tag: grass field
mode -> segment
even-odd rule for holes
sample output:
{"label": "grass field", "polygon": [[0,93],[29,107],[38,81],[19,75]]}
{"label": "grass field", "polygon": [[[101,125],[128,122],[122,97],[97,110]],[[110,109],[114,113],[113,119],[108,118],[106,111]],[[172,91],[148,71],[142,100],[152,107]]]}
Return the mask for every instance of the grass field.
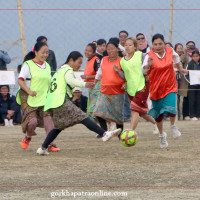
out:
{"label": "grass field", "polygon": [[[38,135],[33,138],[27,150],[21,149],[20,144],[23,137],[20,126],[10,127],[0,127],[0,153],[1,157],[0,162],[0,200],[35,200],[58,199],[112,199],[116,200],[125,199],[135,200],[136,199],[153,200],[174,199],[193,200],[200,199],[200,168],[200,121],[179,121],[177,124],[183,134],[179,139],[174,140],[169,128],[169,121],[163,124],[168,135],[167,139],[170,146],[166,149],[160,149],[158,135],[152,135],[153,126],[146,122],[140,122],[137,129],[139,140],[136,146],[128,148],[122,146],[117,138],[115,138],[107,143],[103,143],[100,139],[95,139],[95,134],[89,131],[83,125],[77,125],[62,132],[57,139],[56,143],[62,150],[56,153],[51,153],[47,156],[40,156],[36,155],[36,150],[41,144],[45,137],[44,129],[37,129]],[[100,192],[118,194],[121,192],[127,192],[127,196],[80,196],[76,198],[67,196],[50,196],[56,192]],[[129,123],[125,123],[125,127],[129,128]]]}

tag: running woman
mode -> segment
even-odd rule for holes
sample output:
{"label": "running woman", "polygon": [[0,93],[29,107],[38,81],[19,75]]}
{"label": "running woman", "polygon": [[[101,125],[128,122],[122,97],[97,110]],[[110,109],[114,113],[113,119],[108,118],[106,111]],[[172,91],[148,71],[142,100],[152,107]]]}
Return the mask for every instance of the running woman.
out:
{"label": "running woman", "polygon": [[181,132],[178,129],[175,124],[176,110],[176,101],[177,83],[173,63],[182,75],[189,72],[182,68],[180,64],[180,59],[178,54],[170,47],[165,47],[164,36],[161,34],[155,34],[152,38],[153,47],[150,51],[145,57],[142,67],[143,73],[147,73],[149,77],[150,83],[150,99],[152,100],[153,108],[148,113],[156,120],[160,135],[159,134],[160,140],[160,148],[164,148],[168,147],[168,143],[166,139],[167,135],[163,130],[163,119],[165,113],[170,117],[171,129],[174,138],[177,138],[181,136]]}
{"label": "running woman", "polygon": [[[42,42],[36,43],[34,48],[35,56],[32,60],[29,60],[24,63],[20,72],[18,80],[21,89],[19,91],[17,95],[17,103],[21,105],[21,108],[23,113],[22,120],[22,124],[21,122],[23,132],[26,134],[24,138],[21,143],[21,147],[24,149],[27,149],[31,140],[32,136],[36,135],[35,130],[37,126],[42,127],[44,126],[47,135],[54,127],[54,125],[51,117],[49,113],[43,111],[47,93],[50,82],[51,74],[51,69],[48,63],[45,61],[48,56],[48,47],[46,43]],[[49,147],[49,151],[59,151],[61,150],[52,143],[51,143]]]}

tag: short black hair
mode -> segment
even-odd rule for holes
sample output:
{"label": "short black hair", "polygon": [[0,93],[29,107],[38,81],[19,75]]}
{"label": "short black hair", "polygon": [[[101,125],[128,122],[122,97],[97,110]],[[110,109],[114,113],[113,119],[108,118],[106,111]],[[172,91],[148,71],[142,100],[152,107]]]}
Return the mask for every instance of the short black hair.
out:
{"label": "short black hair", "polygon": [[101,39],[97,40],[97,45],[101,45],[105,43],[106,45],[106,40],[104,39]]}
{"label": "short black hair", "polygon": [[153,40],[160,39],[164,42],[166,42],[164,40],[164,36],[162,34],[159,33],[155,34],[152,38],[152,43],[155,41]]}
{"label": "short black hair", "polygon": [[118,45],[119,45],[119,41],[120,43],[119,38],[115,37],[113,37],[109,39],[109,42],[113,42],[117,44]]}
{"label": "short black hair", "polygon": [[80,52],[76,51],[72,51],[68,56],[66,61],[65,64],[67,64],[70,60],[71,58],[74,62],[75,61],[80,57],[84,57],[83,56]]}
{"label": "short black hair", "polygon": [[173,49],[173,47],[172,43],[168,42],[166,42],[165,45],[169,44],[171,48],[172,47]]}
{"label": "short black hair", "polygon": [[39,36],[36,41],[37,42],[41,42],[44,38],[47,42],[47,37],[43,36]]}
{"label": "short black hair", "polygon": [[122,33],[126,33],[128,37],[128,35],[129,35],[127,31],[123,30],[119,32],[119,36],[121,32]]}

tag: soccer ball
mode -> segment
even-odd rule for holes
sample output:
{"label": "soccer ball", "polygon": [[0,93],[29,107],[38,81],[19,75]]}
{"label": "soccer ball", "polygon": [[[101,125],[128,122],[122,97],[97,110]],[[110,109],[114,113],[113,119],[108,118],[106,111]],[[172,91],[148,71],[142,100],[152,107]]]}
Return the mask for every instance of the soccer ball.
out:
{"label": "soccer ball", "polygon": [[135,145],[137,143],[138,139],[137,133],[133,130],[127,129],[129,130],[124,130],[120,136],[120,141],[122,144],[123,145],[126,147],[130,147]]}

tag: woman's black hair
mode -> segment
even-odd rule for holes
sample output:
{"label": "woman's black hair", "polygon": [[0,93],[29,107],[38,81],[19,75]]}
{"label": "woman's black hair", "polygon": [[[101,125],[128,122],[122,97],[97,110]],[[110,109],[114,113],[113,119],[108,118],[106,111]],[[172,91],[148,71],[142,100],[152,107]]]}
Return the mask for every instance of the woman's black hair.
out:
{"label": "woman's black hair", "polygon": [[198,54],[200,57],[200,54],[198,50],[194,50],[192,53],[192,57],[194,54]]}
{"label": "woman's black hair", "polygon": [[106,45],[106,40],[104,39],[101,39],[97,40],[97,45],[101,45],[105,43]]}
{"label": "woman's black hair", "polygon": [[152,43],[155,41],[153,40],[160,39],[164,42],[164,36],[162,34],[159,33],[155,34],[152,38]]}
{"label": "woman's black hair", "polygon": [[110,44],[114,45],[117,49],[118,48],[118,44],[112,41],[109,41],[106,46],[106,47]]}
{"label": "woman's black hair", "polygon": [[166,42],[165,45],[169,44],[171,48],[172,47],[173,49],[173,46],[170,42]]}
{"label": "woman's black hair", "polygon": [[93,53],[97,52],[96,51],[96,44],[92,43],[90,43],[86,46],[90,46],[93,50]]}
{"label": "woman's black hair", "polygon": [[75,61],[80,57],[84,57],[83,56],[80,52],[76,51],[72,51],[68,56],[66,62],[63,64],[67,64],[71,58],[74,62]]}
{"label": "woman's black hair", "polygon": [[183,48],[183,45],[180,43],[176,43],[178,44],[175,44],[174,50],[176,51],[177,48],[180,44]]}
{"label": "woman's black hair", "polygon": [[48,47],[47,43],[45,42],[37,42],[34,47],[34,51],[38,52],[43,46],[47,46]]}
{"label": "woman's black hair", "polygon": [[119,41],[120,43],[119,38],[115,37],[113,37],[109,39],[109,42],[113,42],[117,44],[118,45],[119,45]]}
{"label": "woman's black hair", "polygon": [[36,41],[36,42],[40,42],[45,39],[47,42],[47,37],[43,36],[39,36]]}

